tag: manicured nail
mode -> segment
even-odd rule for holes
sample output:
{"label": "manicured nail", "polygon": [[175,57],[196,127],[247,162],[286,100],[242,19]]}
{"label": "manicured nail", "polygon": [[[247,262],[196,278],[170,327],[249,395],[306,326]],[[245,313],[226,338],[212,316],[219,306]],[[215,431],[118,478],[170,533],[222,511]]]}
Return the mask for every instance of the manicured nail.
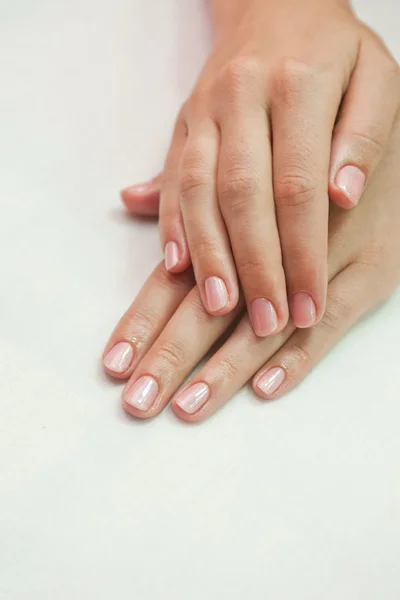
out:
{"label": "manicured nail", "polygon": [[198,383],[191,386],[180,393],[179,392],[174,401],[182,410],[189,414],[193,414],[197,412],[207,401],[210,394],[210,390],[208,385],[204,383]]}
{"label": "manicured nail", "polygon": [[358,168],[352,165],[346,165],[339,170],[336,177],[336,184],[341,189],[354,205],[357,205],[363,193],[366,178],[364,173]]}
{"label": "manicured nail", "polygon": [[284,381],[285,377],[285,371],[279,367],[275,367],[270,369],[265,373],[261,376],[256,385],[263,393],[267,395],[271,395],[277,391]]}
{"label": "manicured nail", "polygon": [[298,328],[306,328],[310,327],[315,324],[316,316],[316,310],[315,305],[311,297],[305,293],[301,292],[296,294],[293,298],[292,311],[292,315],[294,323]]}
{"label": "manicured nail", "polygon": [[213,276],[207,279],[205,283],[205,290],[208,309],[211,312],[216,312],[224,308],[228,303],[229,298],[228,293],[226,286],[224,282],[221,278]]}
{"label": "manicured nail", "polygon": [[278,328],[278,321],[277,314],[273,305],[270,301],[264,298],[260,298],[253,301],[250,306],[250,315],[254,331],[257,336],[264,337],[273,333]]}
{"label": "manicured nail", "polygon": [[156,182],[150,181],[149,182],[145,182],[133,185],[123,189],[121,193],[127,192],[138,195],[147,194],[154,192],[160,191],[160,184]]}
{"label": "manicured nail", "polygon": [[159,392],[159,387],[157,382],[152,376],[141,376],[133,385],[133,386],[127,389],[124,396],[125,401],[132,406],[143,411],[150,409],[157,397]]}
{"label": "manicured nail", "polygon": [[178,264],[179,260],[179,248],[176,242],[171,241],[166,244],[164,252],[165,258],[165,267],[167,271],[171,270],[173,268]]}
{"label": "manicured nail", "polygon": [[126,371],[130,366],[132,362],[134,354],[134,351],[130,343],[126,342],[119,342],[109,351],[103,360],[103,364],[107,369],[116,373],[122,373]]}

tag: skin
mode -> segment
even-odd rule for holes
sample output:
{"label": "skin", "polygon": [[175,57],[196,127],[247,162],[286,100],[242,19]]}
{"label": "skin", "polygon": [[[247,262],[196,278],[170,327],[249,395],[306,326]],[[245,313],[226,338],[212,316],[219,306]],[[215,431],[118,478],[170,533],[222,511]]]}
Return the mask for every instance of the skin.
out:
{"label": "skin", "polygon": [[[332,205],[329,219],[328,286],[327,309],[319,324],[311,329],[296,329],[292,322],[278,335],[263,339],[255,335],[242,298],[230,313],[216,317],[210,316],[203,306],[200,290],[190,270],[178,275],[168,273],[163,263],[158,266],[143,287],[139,295],[118,324],[105,349],[103,360],[107,364],[108,353],[119,343],[129,344],[134,353],[131,363],[118,373],[105,366],[108,374],[128,381],[122,395],[123,407],[133,416],[144,419],[155,416],[169,403],[180,418],[191,422],[204,420],[220,408],[253,376],[253,391],[262,398],[275,399],[297,385],[363,314],[389,295],[400,282],[400,238],[397,231],[400,218],[400,173],[398,167],[400,156],[400,125],[397,121],[383,161],[378,168],[366,192],[362,203],[352,212],[344,211]],[[158,389],[152,405],[143,411],[129,403],[129,392],[142,376],[151,377],[157,382]],[[192,414],[182,409],[180,398],[194,383],[209,391],[206,401]],[[282,369],[285,378],[275,390],[261,385],[265,373],[270,374]],[[221,345],[198,371],[184,384],[185,379],[219,339]],[[142,211],[146,205],[154,214],[154,198],[143,196],[140,201]],[[234,329],[224,342],[220,339],[234,324]]]}
{"label": "skin", "polygon": [[310,327],[322,319],[326,307],[329,198],[343,208],[355,207],[385,152],[400,103],[400,82],[399,67],[378,36],[356,18],[346,0],[211,0],[209,4],[215,31],[214,46],[194,88],[178,115],[163,174],[158,180],[122,191],[122,197],[129,209],[132,200],[137,211],[140,198],[152,193],[154,214],[157,209],[157,198],[160,193],[160,228],[162,245],[166,252],[166,266],[171,273],[183,272],[192,263],[201,301],[207,312],[218,317],[236,310],[241,287],[255,334],[261,337],[279,333],[286,327],[290,314],[297,327]]}

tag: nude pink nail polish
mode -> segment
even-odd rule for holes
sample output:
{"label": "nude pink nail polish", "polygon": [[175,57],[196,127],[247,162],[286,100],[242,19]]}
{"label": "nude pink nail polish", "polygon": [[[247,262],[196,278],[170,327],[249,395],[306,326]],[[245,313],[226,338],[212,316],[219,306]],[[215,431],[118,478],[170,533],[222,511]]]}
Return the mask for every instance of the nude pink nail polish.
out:
{"label": "nude pink nail polish", "polygon": [[208,385],[204,383],[197,383],[187,388],[177,395],[174,401],[182,410],[189,414],[194,414],[207,402],[210,395],[210,390]]}
{"label": "nude pink nail polish", "polygon": [[127,388],[124,394],[124,398],[125,402],[138,409],[146,412],[154,404],[159,392],[159,387],[157,382],[152,376],[142,376],[130,387]]}
{"label": "nude pink nail polish", "polygon": [[284,381],[285,377],[285,371],[279,367],[275,367],[270,369],[260,377],[256,385],[263,393],[267,395],[271,395],[277,391]]}
{"label": "nude pink nail polish", "polygon": [[150,181],[149,182],[145,182],[133,185],[123,189],[120,193],[124,193],[126,192],[139,195],[145,194],[146,195],[154,192],[158,192],[160,189],[160,184],[156,182]]}
{"label": "nude pink nail polish", "polygon": [[134,351],[130,343],[126,342],[119,342],[110,350],[104,358],[103,363],[107,369],[116,373],[122,373],[126,371],[130,366],[132,362],[134,354]]}
{"label": "nude pink nail polish", "polygon": [[292,303],[292,315],[294,323],[298,328],[307,328],[313,326],[315,322],[316,318],[316,308],[311,296],[305,293],[301,292],[294,295]]}
{"label": "nude pink nail polish", "polygon": [[276,311],[272,303],[268,300],[264,298],[259,298],[250,303],[250,316],[254,331],[257,336],[264,337],[273,333],[278,328],[278,320]]}
{"label": "nude pink nail polish", "polygon": [[173,268],[178,264],[179,260],[179,248],[176,242],[171,241],[166,244],[164,252],[165,258],[165,267],[167,271],[171,270]]}
{"label": "nude pink nail polish", "polygon": [[205,283],[205,291],[208,311],[213,312],[217,312],[222,309],[227,305],[229,300],[228,293],[226,286],[224,282],[221,278],[213,276],[207,279]]}
{"label": "nude pink nail polish", "polygon": [[355,205],[357,205],[363,193],[366,178],[364,173],[359,168],[352,165],[346,165],[339,170],[336,177],[336,184],[351,201]]}

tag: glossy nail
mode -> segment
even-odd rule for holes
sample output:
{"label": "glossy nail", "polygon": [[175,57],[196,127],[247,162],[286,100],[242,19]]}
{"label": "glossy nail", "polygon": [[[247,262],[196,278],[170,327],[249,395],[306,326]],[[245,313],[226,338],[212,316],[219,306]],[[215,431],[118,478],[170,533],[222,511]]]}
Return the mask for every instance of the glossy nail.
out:
{"label": "glossy nail", "polygon": [[210,390],[208,385],[204,383],[196,383],[186,389],[177,395],[174,401],[182,410],[191,415],[197,412],[207,401],[210,395]]}
{"label": "glossy nail", "polygon": [[257,336],[264,337],[273,333],[278,328],[278,319],[276,311],[272,303],[268,300],[264,298],[260,298],[253,301],[250,305],[250,315],[253,328]]}
{"label": "glossy nail", "polygon": [[125,401],[132,406],[143,411],[149,410],[154,403],[159,393],[159,387],[157,382],[152,376],[142,376],[130,387],[126,389],[124,396]]}
{"label": "glossy nail", "polygon": [[315,305],[311,297],[305,293],[301,292],[296,294],[293,298],[292,311],[292,315],[294,323],[298,328],[307,328],[313,326],[315,322],[316,318],[316,310]]}
{"label": "glossy nail", "polygon": [[207,309],[211,312],[216,312],[224,308],[228,303],[229,298],[228,293],[226,286],[224,282],[221,278],[213,276],[207,279],[205,283],[205,289],[207,305]]}
{"label": "glossy nail", "polygon": [[179,260],[179,248],[176,242],[171,241],[166,244],[164,252],[165,260],[165,267],[167,271],[172,269],[178,264]]}
{"label": "glossy nail", "polygon": [[134,352],[133,348],[130,343],[126,342],[119,342],[109,351],[103,360],[103,364],[107,369],[116,373],[122,373],[126,371],[130,366],[132,362],[134,356]]}
{"label": "glossy nail", "polygon": [[277,391],[284,381],[285,377],[285,371],[279,367],[275,367],[270,369],[260,377],[256,385],[263,393],[267,395],[271,395]]}
{"label": "glossy nail", "polygon": [[160,191],[160,183],[149,181],[150,182],[145,182],[133,185],[123,189],[121,192],[123,194],[126,192],[137,195],[146,195],[151,193]]}
{"label": "glossy nail", "polygon": [[355,205],[357,205],[362,195],[365,184],[365,174],[358,168],[352,165],[346,165],[339,170],[336,177],[336,184],[351,201]]}

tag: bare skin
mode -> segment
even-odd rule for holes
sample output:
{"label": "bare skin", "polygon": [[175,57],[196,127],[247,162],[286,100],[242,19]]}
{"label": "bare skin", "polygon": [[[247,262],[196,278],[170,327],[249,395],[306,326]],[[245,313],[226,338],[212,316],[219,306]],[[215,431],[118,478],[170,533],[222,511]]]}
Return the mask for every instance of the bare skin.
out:
{"label": "bare skin", "polygon": [[[327,309],[321,321],[311,329],[297,329],[292,322],[278,335],[266,338],[255,335],[242,299],[230,313],[216,317],[210,315],[203,306],[200,290],[191,271],[176,275],[169,273],[161,263],[150,276],[136,299],[116,327],[104,351],[103,362],[106,372],[115,377],[128,380],[122,395],[123,406],[131,414],[140,418],[154,417],[170,402],[177,415],[187,421],[199,421],[207,418],[220,408],[252,377],[254,393],[265,399],[277,398],[298,384],[361,316],[389,295],[400,282],[400,238],[398,231],[400,220],[400,173],[398,167],[400,159],[400,125],[397,121],[383,161],[375,172],[362,202],[353,212],[343,211],[332,205],[329,219],[328,284]],[[237,318],[238,323],[231,335],[188,382],[184,383],[197,364]],[[141,211],[155,214],[155,203],[154,195],[140,197]]]}
{"label": "bare skin", "polygon": [[385,151],[400,104],[400,84],[399,67],[377,35],[357,19],[346,0],[209,0],[215,32],[213,48],[192,92],[180,111],[161,179],[126,190],[121,194],[127,206],[140,210],[139,198],[152,194],[154,212],[160,191],[160,229],[167,269],[172,273],[182,272],[192,264],[202,304],[209,314],[220,316],[236,311],[241,287],[255,334],[261,337],[279,333],[286,327],[290,314],[297,327],[310,328],[322,319],[326,304],[327,284],[328,196],[340,207],[351,208],[358,203]]}

